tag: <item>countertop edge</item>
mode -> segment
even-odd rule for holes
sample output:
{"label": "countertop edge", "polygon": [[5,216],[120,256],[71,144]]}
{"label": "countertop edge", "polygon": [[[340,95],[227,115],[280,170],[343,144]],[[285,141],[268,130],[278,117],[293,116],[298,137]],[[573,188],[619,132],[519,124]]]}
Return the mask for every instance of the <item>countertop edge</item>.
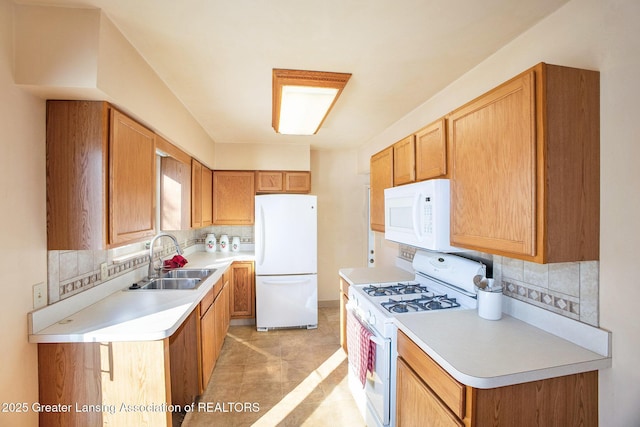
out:
{"label": "countertop edge", "polygon": [[397,321],[398,329],[404,333],[421,349],[451,375],[455,379],[465,385],[480,389],[487,389],[518,384],[569,375],[610,368],[612,364],[612,358],[607,356],[603,356],[586,361],[581,361],[574,363],[527,371],[516,372],[506,375],[486,378],[473,376],[459,371],[408,327]]}
{"label": "countertop edge", "polygon": [[[110,293],[75,311],[69,311],[70,300],[56,308],[57,303],[28,313],[28,343],[80,343],[103,342],[148,341],[162,340],[169,337],[178,330],[181,325],[233,262],[238,261],[255,261],[254,252],[219,252],[213,253],[195,252],[191,254],[187,268],[197,268],[210,267],[222,270],[213,274],[196,291],[139,291],[143,292],[169,292],[173,294],[177,292],[191,293],[193,299],[181,306],[172,308],[175,312],[169,320],[171,326],[164,329],[148,330],[135,330],[130,333],[126,332],[66,333],[47,333],[46,330],[57,323],[90,309],[92,305],[106,302],[120,292],[124,292],[127,285],[120,282],[129,283],[134,275],[129,273],[116,284],[107,285],[105,291]],[[129,310],[135,310],[134,306],[125,308]],[[108,327],[118,326],[116,323]],[[128,321],[135,321],[134,317]],[[34,330],[36,324],[38,329]]]}

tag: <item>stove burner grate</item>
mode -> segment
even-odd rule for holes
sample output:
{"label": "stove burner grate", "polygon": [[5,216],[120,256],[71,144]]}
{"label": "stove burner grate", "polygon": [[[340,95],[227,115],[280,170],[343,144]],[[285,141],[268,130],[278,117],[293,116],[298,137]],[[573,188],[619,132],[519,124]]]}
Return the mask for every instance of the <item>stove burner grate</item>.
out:
{"label": "stove burner grate", "polygon": [[445,294],[443,295],[437,295],[432,297],[424,296],[410,300],[397,301],[391,298],[387,301],[380,304],[391,313],[401,313],[427,311],[446,309],[460,307],[460,305],[455,298],[450,298]]}
{"label": "stove burner grate", "polygon": [[365,286],[362,290],[370,296],[385,296],[407,294],[420,294],[429,292],[425,286],[412,282],[402,283],[404,282],[399,282],[396,284],[373,285]]}

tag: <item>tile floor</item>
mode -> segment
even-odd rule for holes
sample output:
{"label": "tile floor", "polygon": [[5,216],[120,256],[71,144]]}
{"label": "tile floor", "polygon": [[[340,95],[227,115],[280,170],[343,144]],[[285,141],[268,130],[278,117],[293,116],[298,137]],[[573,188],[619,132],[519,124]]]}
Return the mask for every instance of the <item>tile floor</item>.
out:
{"label": "tile floor", "polygon": [[319,308],[319,324],[316,330],[297,329],[257,332],[254,326],[230,326],[220,357],[217,362],[211,379],[194,412],[188,413],[181,426],[190,427],[219,426],[223,427],[270,426],[365,426],[364,422],[349,391],[347,383],[347,359],[339,344],[339,308]]}

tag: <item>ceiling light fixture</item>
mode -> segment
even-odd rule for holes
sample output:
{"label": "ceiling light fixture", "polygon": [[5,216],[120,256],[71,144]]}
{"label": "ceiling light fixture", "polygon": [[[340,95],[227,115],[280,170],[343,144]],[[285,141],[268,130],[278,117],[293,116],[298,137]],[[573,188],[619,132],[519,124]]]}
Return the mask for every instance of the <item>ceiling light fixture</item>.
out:
{"label": "ceiling light fixture", "polygon": [[273,69],[273,93],[272,126],[277,133],[295,135],[311,135],[317,132],[345,86],[352,74],[340,73],[296,70]]}

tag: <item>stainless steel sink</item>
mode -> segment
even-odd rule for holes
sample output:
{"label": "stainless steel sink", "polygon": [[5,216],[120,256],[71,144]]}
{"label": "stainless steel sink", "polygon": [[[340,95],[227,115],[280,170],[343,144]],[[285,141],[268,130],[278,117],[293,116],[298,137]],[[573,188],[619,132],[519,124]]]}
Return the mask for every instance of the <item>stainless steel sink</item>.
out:
{"label": "stainless steel sink", "polygon": [[176,269],[167,271],[162,274],[162,278],[198,278],[203,280],[212,274],[217,270],[214,269]]}
{"label": "stainless steel sink", "polygon": [[157,278],[146,281],[136,283],[129,287],[130,290],[188,290],[195,289],[202,283],[202,279],[192,278],[182,278],[178,279],[170,278]]}
{"label": "stainless steel sink", "polygon": [[211,275],[217,270],[215,269],[177,269],[164,272],[159,278],[147,279],[132,285],[127,289],[131,290],[192,290],[196,289]]}

